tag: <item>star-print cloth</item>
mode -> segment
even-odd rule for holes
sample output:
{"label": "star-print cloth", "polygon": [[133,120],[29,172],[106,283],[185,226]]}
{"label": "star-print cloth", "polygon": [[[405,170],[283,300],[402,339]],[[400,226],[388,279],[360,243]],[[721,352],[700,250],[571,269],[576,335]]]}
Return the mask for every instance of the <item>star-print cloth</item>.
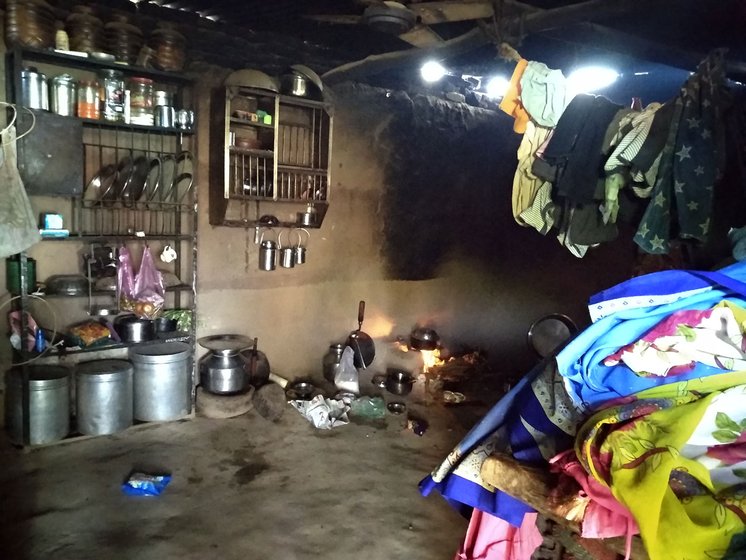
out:
{"label": "star-print cloth", "polygon": [[652,196],[634,239],[645,252],[656,254],[667,254],[670,249],[670,240],[677,238],[704,241],[709,235],[714,185],[720,173],[718,162],[722,136],[721,118],[725,99],[725,82],[723,66],[723,52],[718,50],[710,53],[697,70],[684,84],[678,96],[667,103],[674,103],[674,112],[667,141],[661,156],[661,161]]}

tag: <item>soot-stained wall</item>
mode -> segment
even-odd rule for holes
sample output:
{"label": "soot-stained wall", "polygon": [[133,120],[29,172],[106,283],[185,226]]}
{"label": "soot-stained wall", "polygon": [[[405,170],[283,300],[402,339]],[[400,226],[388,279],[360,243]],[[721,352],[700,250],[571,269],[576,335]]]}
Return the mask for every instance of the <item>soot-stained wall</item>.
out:
{"label": "soot-stained wall", "polygon": [[[534,319],[551,312],[564,312],[581,324],[586,323],[585,303],[589,295],[628,277],[634,250],[628,238],[590,252],[583,260],[575,259],[554,239],[517,225],[512,218],[510,200],[519,139],[508,116],[431,98],[357,85],[341,85],[334,89],[334,123],[331,164],[332,174],[329,209],[321,229],[312,230],[306,265],[262,273],[256,267],[256,251],[243,229],[208,226],[205,206],[200,207],[198,294],[201,320],[198,335],[237,331],[258,338],[276,373],[290,377],[321,374],[320,360],[331,342],[343,341],[356,324],[357,303],[362,298],[367,304],[364,328],[377,342],[373,369],[382,370],[403,359],[391,343],[397,336],[406,335],[417,322],[435,326],[448,348],[477,347],[483,349],[496,370],[514,375],[524,372],[536,360],[526,346],[526,331]],[[210,140],[200,129],[200,201],[206,201],[207,150]]]}

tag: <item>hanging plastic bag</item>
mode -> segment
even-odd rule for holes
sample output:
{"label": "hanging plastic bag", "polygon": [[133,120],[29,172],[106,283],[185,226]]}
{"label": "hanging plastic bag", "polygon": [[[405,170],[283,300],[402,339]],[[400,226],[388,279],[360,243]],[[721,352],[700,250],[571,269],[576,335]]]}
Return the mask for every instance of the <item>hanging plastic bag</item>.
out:
{"label": "hanging plastic bag", "polygon": [[151,253],[150,248],[146,245],[143,252],[140,268],[135,277],[134,286],[134,292],[135,306],[134,311],[136,315],[143,318],[152,319],[158,315],[163,307],[165,291],[161,272],[157,269]]}
{"label": "hanging plastic bag", "polygon": [[117,289],[119,294],[120,304],[120,309],[124,311],[134,311],[135,307],[135,300],[134,277],[135,277],[131,254],[126,246],[122,246],[118,252],[117,283]]}
{"label": "hanging plastic bag", "polygon": [[139,270],[135,274],[131,254],[126,246],[119,249],[119,263],[117,274],[117,279],[120,301],[120,309],[124,311],[130,311],[143,318],[154,319],[163,307],[165,290],[161,272],[157,270],[149,247],[145,246]]}

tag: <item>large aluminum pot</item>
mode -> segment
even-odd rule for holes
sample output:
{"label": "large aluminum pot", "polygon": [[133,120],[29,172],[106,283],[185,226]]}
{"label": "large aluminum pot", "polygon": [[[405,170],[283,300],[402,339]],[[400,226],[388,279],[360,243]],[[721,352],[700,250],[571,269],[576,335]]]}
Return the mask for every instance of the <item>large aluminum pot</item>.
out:
{"label": "large aluminum pot", "polygon": [[244,360],[237,350],[224,350],[220,351],[212,351],[201,358],[199,363],[200,383],[203,389],[214,394],[234,394],[244,392],[249,388],[249,376],[245,368]]}

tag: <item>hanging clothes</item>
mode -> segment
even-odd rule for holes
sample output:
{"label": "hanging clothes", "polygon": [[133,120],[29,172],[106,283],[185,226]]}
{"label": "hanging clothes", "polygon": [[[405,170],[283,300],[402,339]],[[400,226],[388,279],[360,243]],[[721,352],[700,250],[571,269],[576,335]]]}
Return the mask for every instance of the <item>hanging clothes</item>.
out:
{"label": "hanging clothes", "polygon": [[1,146],[0,153],[0,257],[6,257],[24,251],[39,241],[41,238],[32,207],[26,194],[17,166],[16,141],[16,130],[12,123],[0,135]]}
{"label": "hanging clothes", "polygon": [[517,63],[510,80],[509,85],[498,107],[505,113],[514,118],[513,130],[517,133],[524,133],[528,122],[530,118],[528,113],[521,103],[521,91],[520,80],[528,64],[528,60],[522,59]]}
{"label": "hanging clothes", "polygon": [[541,62],[529,61],[520,79],[520,94],[522,105],[531,117],[538,125],[551,128],[555,127],[571,99],[565,78],[561,71],[551,69]]}
{"label": "hanging clothes", "polygon": [[513,182],[512,199],[512,206],[514,218],[519,225],[529,226],[521,217],[522,212],[531,206],[543,181],[532,173],[532,168],[536,151],[545,141],[552,129],[536,125],[530,120],[526,126],[526,130],[517,152],[518,164]]}
{"label": "hanging clothes", "polygon": [[564,111],[541,159],[554,167],[553,177],[545,177],[553,183],[553,198],[557,201],[567,200],[576,204],[588,204],[595,200],[595,194],[603,163],[602,146],[610,124],[621,107],[604,97],[585,94],[577,94]]}
{"label": "hanging clothes", "polygon": [[713,51],[699,66],[696,73],[687,80],[674,102],[672,120],[650,202],[633,240],[647,253],[668,253],[671,239],[693,239],[701,242],[706,240],[710,230],[714,185],[721,172],[721,155],[723,143],[723,131],[721,119],[726,103],[723,51]]}

